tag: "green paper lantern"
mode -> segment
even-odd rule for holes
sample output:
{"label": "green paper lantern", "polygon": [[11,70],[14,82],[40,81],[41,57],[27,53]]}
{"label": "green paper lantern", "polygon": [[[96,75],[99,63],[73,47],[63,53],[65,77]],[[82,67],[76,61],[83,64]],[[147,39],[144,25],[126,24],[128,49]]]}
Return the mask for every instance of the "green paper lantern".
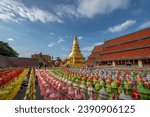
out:
{"label": "green paper lantern", "polygon": [[123,90],[121,85],[118,89],[119,94],[121,94]]}
{"label": "green paper lantern", "polygon": [[111,93],[112,89],[111,91],[111,85],[110,84],[106,84],[106,89],[107,93]]}
{"label": "green paper lantern", "polygon": [[102,79],[100,82],[100,86],[103,87],[104,85],[104,81]]}
{"label": "green paper lantern", "polygon": [[125,80],[124,83],[124,89],[129,90],[131,89],[131,87],[129,83]]}
{"label": "green paper lantern", "polygon": [[81,80],[77,79],[74,81],[78,84],[80,84],[80,81]]}
{"label": "green paper lantern", "polygon": [[88,80],[86,84],[88,88],[89,87],[90,87],[92,83],[89,81]]}
{"label": "green paper lantern", "polygon": [[117,89],[117,85],[115,81],[114,80],[111,84],[111,88],[116,89]]}
{"label": "green paper lantern", "polygon": [[94,80],[94,84],[98,83],[98,82],[95,78]]}
{"label": "green paper lantern", "polygon": [[100,89],[100,84],[98,83],[97,82],[94,86],[95,90],[98,92]]}

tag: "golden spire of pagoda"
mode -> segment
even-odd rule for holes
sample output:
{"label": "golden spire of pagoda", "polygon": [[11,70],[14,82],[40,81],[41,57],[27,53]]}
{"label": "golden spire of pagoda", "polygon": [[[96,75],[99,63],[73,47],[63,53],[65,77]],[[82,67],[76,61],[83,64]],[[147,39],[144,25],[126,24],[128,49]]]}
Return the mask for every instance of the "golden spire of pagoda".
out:
{"label": "golden spire of pagoda", "polygon": [[74,67],[78,67],[82,66],[85,61],[85,59],[80,50],[79,44],[78,43],[77,36],[74,36],[74,39],[72,48],[71,52],[67,58],[68,61],[70,61],[70,65]]}

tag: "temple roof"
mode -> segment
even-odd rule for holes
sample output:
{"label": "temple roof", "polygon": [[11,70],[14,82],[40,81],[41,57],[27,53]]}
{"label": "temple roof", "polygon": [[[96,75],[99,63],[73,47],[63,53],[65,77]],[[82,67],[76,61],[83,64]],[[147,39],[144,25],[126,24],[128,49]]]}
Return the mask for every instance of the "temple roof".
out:
{"label": "temple roof", "polygon": [[[98,61],[118,60],[126,59],[130,59],[141,58],[139,59],[146,58],[150,58],[150,28],[149,28],[133,33],[117,38],[107,41],[102,45],[96,46],[93,50],[92,52],[88,58],[91,59]],[[88,63],[88,60],[87,61]]]}
{"label": "temple roof", "polygon": [[86,63],[91,65],[94,64],[95,60],[93,59],[88,59],[86,62]]}
{"label": "temple roof", "polygon": [[99,56],[99,61],[110,60],[117,60],[132,59],[139,59],[150,58],[150,48],[141,48],[143,49],[139,49],[127,51],[119,52],[111,54],[112,53],[108,54],[104,54]]}
{"label": "temple roof", "polygon": [[109,47],[108,47],[102,50],[104,51],[100,52],[104,54],[105,53],[115,52],[119,51],[132,49],[136,49],[149,46],[150,44],[150,37],[148,37],[148,38],[136,40],[136,41],[129,42],[122,44],[117,45]]}
{"label": "temple roof", "polygon": [[3,68],[4,67],[5,68],[11,66],[15,66],[15,64],[11,61],[8,59],[8,57],[0,55],[0,67]]}
{"label": "temple roof", "polygon": [[113,39],[105,42],[105,46],[108,47],[106,46],[110,46],[114,44],[118,44],[122,43],[126,41],[132,40],[144,37],[150,36],[150,28],[149,28],[136,32],[126,35]]}
{"label": "temple roof", "polygon": [[24,66],[38,66],[39,64],[38,60],[37,59],[29,58],[24,59],[26,58],[21,59],[23,58],[18,58],[14,59],[10,58],[8,59],[16,65],[14,66],[21,66],[19,67]]}
{"label": "temple roof", "polygon": [[104,45],[99,45],[95,47],[92,52],[98,52],[102,50],[102,46]]}
{"label": "temple roof", "polygon": [[99,57],[99,54],[97,53],[94,53],[90,54],[91,55],[87,58],[95,58]]}
{"label": "temple roof", "polygon": [[38,60],[34,58],[30,58],[18,57],[7,57],[0,55],[0,68],[15,67],[21,67],[34,66],[38,66],[39,64]]}
{"label": "temple roof", "polygon": [[[51,56],[42,54],[43,58],[45,58],[47,60],[51,60]],[[34,54],[30,56],[33,58],[39,58],[40,54]]]}

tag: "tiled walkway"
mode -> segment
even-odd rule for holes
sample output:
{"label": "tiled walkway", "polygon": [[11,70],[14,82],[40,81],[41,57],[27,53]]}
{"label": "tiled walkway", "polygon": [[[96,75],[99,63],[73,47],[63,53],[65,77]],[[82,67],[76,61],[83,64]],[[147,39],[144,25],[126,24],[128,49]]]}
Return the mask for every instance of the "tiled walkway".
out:
{"label": "tiled walkway", "polygon": [[[25,78],[22,84],[22,87],[18,93],[14,100],[23,100],[24,98],[27,86],[27,85],[24,84],[28,84],[28,80],[27,79],[29,78]],[[44,99],[43,96],[40,95],[40,90],[38,86],[38,83],[35,84],[36,92],[36,100],[43,100]]]}

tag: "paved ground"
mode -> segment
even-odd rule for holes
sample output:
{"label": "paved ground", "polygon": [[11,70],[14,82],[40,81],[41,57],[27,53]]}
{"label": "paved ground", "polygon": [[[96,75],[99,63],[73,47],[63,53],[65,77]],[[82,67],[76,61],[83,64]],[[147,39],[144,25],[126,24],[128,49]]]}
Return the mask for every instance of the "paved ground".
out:
{"label": "paved ground", "polygon": [[25,77],[25,78],[22,83],[21,86],[20,90],[19,91],[14,100],[23,100],[23,99],[25,95],[26,90],[28,82],[28,77]]}
{"label": "paved ground", "polygon": [[[14,100],[23,100],[25,95],[26,90],[28,82],[28,78],[26,77],[23,82],[21,86],[22,87],[16,96]],[[36,100],[43,100],[44,99],[43,96],[40,95],[40,90],[38,86],[38,85],[37,81],[35,85],[36,91]]]}
{"label": "paved ground", "polygon": [[40,89],[38,85],[38,83],[35,84],[36,92],[36,100],[43,100],[44,99],[43,96],[40,95]]}

